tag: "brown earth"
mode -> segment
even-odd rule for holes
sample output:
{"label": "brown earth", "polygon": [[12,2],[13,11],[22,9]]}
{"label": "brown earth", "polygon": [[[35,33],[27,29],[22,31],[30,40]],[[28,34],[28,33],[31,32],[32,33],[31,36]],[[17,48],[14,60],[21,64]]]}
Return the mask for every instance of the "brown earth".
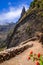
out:
{"label": "brown earth", "polygon": [[1,65],[36,65],[34,64],[36,63],[31,60],[27,61],[29,60],[27,59],[30,51],[32,50],[34,53],[39,53],[43,54],[43,49],[41,43],[38,42],[40,41],[31,41],[27,43],[30,43],[28,44],[32,43],[33,45],[33,47],[29,48],[22,53],[11,59],[0,64]]}

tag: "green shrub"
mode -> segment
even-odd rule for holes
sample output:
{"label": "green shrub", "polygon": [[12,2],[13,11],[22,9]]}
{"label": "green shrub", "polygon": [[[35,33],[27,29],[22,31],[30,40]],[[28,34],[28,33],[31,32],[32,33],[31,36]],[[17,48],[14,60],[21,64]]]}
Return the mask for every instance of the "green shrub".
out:
{"label": "green shrub", "polygon": [[43,0],[33,0],[30,5],[30,8],[34,8],[35,7],[39,8],[39,7],[43,8]]}
{"label": "green shrub", "polygon": [[27,26],[26,30],[27,34],[30,30],[30,26]]}
{"label": "green shrub", "polygon": [[26,29],[26,33],[29,35],[31,35],[32,31],[31,30],[31,26],[29,24]]}

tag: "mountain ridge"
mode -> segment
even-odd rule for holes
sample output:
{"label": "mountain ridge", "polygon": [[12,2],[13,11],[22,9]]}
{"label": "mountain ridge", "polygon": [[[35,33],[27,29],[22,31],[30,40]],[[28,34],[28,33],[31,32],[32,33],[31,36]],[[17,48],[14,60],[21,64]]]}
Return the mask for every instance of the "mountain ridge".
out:
{"label": "mountain ridge", "polygon": [[[22,42],[32,37],[34,37],[36,34],[35,34],[36,32],[42,32],[42,29],[43,29],[43,8],[42,7],[40,8],[40,7],[37,7],[38,5],[34,7],[30,7],[30,9],[26,11],[26,13],[22,16],[21,19],[18,21],[18,23],[15,25],[14,29],[11,35],[9,34],[7,38],[7,45],[8,45],[7,48],[19,45]],[[33,2],[35,1],[36,2],[35,0]],[[42,4],[42,1],[41,1]],[[37,0],[39,2],[39,1]],[[39,3],[38,3],[39,4]],[[37,25],[38,24],[38,25]]]}

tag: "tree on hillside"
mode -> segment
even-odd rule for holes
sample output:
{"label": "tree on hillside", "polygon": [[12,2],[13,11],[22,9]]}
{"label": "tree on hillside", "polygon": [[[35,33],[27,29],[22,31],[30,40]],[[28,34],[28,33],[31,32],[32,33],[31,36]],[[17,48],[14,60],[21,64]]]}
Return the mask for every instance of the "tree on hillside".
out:
{"label": "tree on hillside", "polygon": [[39,0],[34,0],[34,2],[37,2]]}
{"label": "tree on hillside", "polygon": [[30,7],[30,8],[34,8],[35,6],[35,2],[31,2]]}
{"label": "tree on hillside", "polygon": [[33,0],[30,5],[30,8],[38,7],[37,8],[41,7],[42,9],[43,5],[43,0]]}

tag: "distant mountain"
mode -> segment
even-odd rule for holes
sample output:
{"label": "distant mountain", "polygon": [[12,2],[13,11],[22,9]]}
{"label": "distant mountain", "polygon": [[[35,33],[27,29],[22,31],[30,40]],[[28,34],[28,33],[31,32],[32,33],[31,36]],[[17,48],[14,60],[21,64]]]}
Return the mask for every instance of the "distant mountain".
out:
{"label": "distant mountain", "polygon": [[0,48],[3,47],[7,46],[6,45],[6,42],[5,44],[8,33],[14,29],[15,23],[8,23],[5,25],[0,25]]}
{"label": "distant mountain", "polygon": [[16,23],[9,23],[5,25],[0,25],[0,33],[3,32],[8,32],[9,30],[14,28],[15,24]]}

